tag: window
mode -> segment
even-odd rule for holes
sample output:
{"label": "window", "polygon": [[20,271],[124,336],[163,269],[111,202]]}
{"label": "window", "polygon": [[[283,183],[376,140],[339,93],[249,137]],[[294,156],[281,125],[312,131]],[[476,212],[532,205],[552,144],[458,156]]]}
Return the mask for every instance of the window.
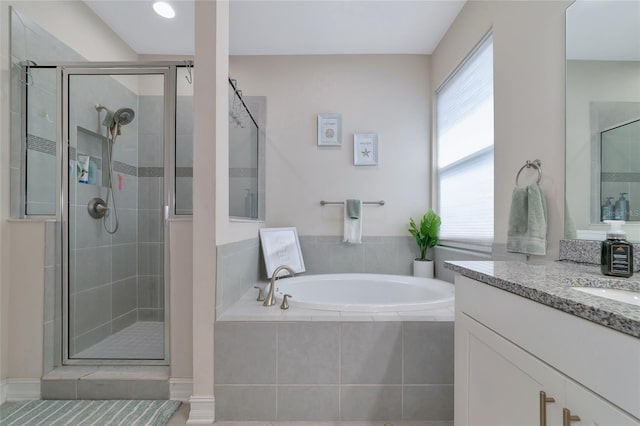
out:
{"label": "window", "polygon": [[493,51],[492,36],[488,35],[478,46],[436,93],[436,128],[437,187],[438,207],[442,220],[440,238],[444,244],[451,242],[490,246],[493,241],[494,203],[494,174],[493,65]]}

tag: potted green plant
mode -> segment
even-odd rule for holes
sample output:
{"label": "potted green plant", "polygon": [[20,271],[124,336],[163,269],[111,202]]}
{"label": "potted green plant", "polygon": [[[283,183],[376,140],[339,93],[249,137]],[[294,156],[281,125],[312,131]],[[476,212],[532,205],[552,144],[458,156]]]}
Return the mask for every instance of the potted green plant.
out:
{"label": "potted green plant", "polygon": [[432,278],[434,274],[433,260],[427,258],[428,249],[434,247],[438,242],[438,238],[441,222],[440,216],[431,209],[421,218],[419,226],[411,217],[408,230],[415,239],[420,251],[420,257],[416,258],[413,263],[413,272],[414,276],[418,276]]}

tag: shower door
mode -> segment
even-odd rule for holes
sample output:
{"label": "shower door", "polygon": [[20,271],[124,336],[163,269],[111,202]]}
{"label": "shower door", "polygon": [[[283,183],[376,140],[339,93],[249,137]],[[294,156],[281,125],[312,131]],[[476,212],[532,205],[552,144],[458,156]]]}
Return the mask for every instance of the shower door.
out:
{"label": "shower door", "polygon": [[173,68],[65,68],[62,73],[63,137],[65,144],[63,199],[64,271],[64,362],[70,364],[103,362],[163,364],[167,362],[167,325],[165,319],[165,226],[168,212],[169,198],[165,176],[168,135],[172,135],[172,120],[168,120],[174,113],[175,90],[171,90]]}

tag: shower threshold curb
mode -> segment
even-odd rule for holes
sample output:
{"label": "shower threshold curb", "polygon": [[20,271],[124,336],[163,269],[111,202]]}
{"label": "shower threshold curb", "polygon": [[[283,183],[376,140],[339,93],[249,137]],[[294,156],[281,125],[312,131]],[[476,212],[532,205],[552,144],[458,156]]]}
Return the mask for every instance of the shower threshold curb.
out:
{"label": "shower threshold curb", "polygon": [[169,366],[94,366],[78,365],[76,366],[65,366],[57,367],[43,376],[43,380],[169,380]]}

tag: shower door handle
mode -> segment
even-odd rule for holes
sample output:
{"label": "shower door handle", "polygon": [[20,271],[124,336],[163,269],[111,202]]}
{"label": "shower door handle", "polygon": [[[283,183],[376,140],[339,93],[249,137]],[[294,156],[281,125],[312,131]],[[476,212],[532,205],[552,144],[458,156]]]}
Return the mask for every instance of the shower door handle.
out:
{"label": "shower door handle", "polygon": [[165,206],[167,205],[163,206],[163,215],[164,225],[165,227],[168,226],[169,216],[169,206]]}

